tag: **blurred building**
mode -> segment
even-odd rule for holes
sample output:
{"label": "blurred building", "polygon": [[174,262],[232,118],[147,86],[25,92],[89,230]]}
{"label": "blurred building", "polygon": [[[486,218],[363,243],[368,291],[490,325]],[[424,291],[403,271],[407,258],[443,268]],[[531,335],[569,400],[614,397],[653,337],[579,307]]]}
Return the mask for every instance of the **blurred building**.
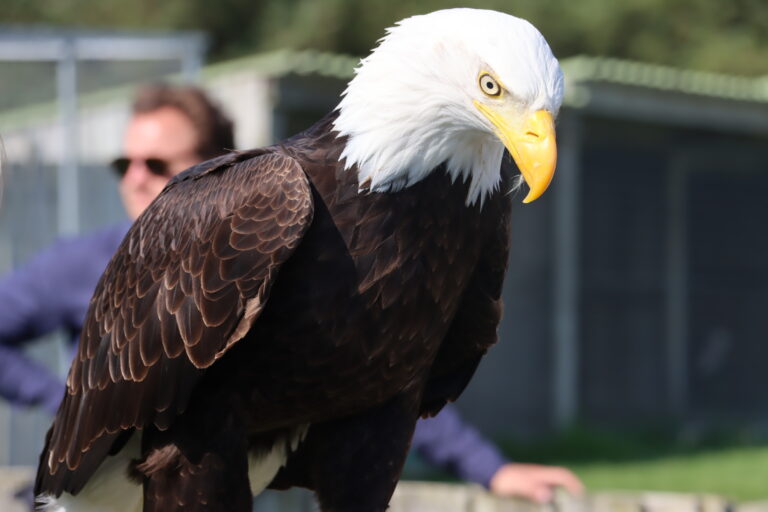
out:
{"label": "blurred building", "polygon": [[768,303],[768,205],[764,199],[768,189],[768,80],[728,77],[597,58],[566,59],[567,97],[559,123],[560,161],[553,189],[533,205],[518,207],[513,230],[514,248],[506,288],[506,317],[501,330],[502,341],[465,395],[465,408],[498,433],[504,424],[516,425],[532,433],[580,421],[588,425],[640,428],[663,425],[692,429],[764,427],[768,414],[762,395],[768,380],[764,359],[768,337],[768,319],[760,312]]}
{"label": "blurred building", "polygon": [[[483,363],[458,405],[487,433],[497,436],[542,434],[577,422],[604,427],[635,428],[661,424],[681,427],[762,426],[768,419],[761,392],[768,383],[765,342],[768,335],[768,245],[768,81],[700,73],[606,59],[584,57],[564,60],[568,94],[558,122],[560,160],[553,187],[532,205],[515,204],[512,259],[505,287],[506,310],[499,343]],[[302,130],[335,106],[357,60],[328,54],[279,52],[208,66],[201,80],[235,118],[239,148],[268,144]],[[0,216],[0,271],[14,266],[57,236],[55,169],[62,154],[55,104],[0,110],[0,128],[6,147],[5,199]],[[82,95],[78,112],[79,211],[78,230],[85,231],[123,216],[120,203],[106,163],[120,153],[121,132],[129,116],[130,87]],[[10,455],[0,439],[0,463],[31,463],[40,441],[34,438]],[[15,427],[17,438],[29,429]],[[39,425],[43,418],[24,419]]]}

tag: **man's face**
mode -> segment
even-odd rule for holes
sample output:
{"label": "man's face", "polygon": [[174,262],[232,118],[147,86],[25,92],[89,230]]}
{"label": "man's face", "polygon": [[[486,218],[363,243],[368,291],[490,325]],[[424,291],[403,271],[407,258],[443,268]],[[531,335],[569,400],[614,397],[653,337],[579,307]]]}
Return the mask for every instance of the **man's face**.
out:
{"label": "man's face", "polygon": [[[192,123],[183,113],[173,107],[164,107],[153,111],[134,115],[128,125],[124,139],[124,155],[129,161],[127,169],[119,184],[119,191],[129,217],[135,220],[161,191],[171,177],[200,161],[196,151],[198,141],[196,132]],[[165,162],[168,173],[160,176],[152,173],[147,166],[148,158]]]}

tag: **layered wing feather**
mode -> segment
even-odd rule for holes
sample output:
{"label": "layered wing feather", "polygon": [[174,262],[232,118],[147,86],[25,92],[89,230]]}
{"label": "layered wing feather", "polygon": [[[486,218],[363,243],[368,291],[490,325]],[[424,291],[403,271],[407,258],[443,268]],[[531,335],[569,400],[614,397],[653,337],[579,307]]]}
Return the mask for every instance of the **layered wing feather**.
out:
{"label": "layered wing feather", "polygon": [[263,152],[235,153],[196,166],[173,180],[160,196],[134,224],[100,280],[92,300],[78,350],[67,381],[67,391],[48,436],[38,475],[38,492],[77,492],[113,445],[120,432],[153,424],[164,430],[185,409],[192,389],[203,372],[246,334],[263,309],[279,268],[298,246],[313,217],[313,201],[307,178],[298,163],[287,155]]}

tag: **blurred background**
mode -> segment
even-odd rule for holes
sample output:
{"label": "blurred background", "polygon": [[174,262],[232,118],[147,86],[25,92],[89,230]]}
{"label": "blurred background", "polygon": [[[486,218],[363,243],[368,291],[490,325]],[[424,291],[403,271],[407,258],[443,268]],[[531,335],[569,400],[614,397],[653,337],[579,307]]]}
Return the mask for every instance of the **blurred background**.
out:
{"label": "blurred background", "polygon": [[[160,79],[201,83],[236,121],[238,149],[268,144],[301,130],[333,108],[359,57],[367,54],[387,27],[403,17],[454,6],[488,7],[524,17],[540,29],[560,59],[566,75],[566,100],[558,122],[560,154],[557,176],[550,191],[532,205],[514,205],[513,252],[505,287],[506,308],[499,345],[492,350],[458,404],[466,417],[497,442],[513,460],[568,465],[593,489],[645,489],[712,492],[743,500],[768,499],[768,402],[768,162],[768,4],[763,0],[628,0],[450,1],[426,0],[133,0],[4,0],[0,15],[0,133],[4,147],[0,212],[0,269],[4,274],[61,235],[86,232],[124,217],[108,162],[118,154],[135,84]],[[45,413],[11,408],[0,406],[0,465],[34,465],[49,419]],[[30,353],[65,376],[70,361],[58,335],[34,343]],[[412,461],[409,476],[442,478]]]}

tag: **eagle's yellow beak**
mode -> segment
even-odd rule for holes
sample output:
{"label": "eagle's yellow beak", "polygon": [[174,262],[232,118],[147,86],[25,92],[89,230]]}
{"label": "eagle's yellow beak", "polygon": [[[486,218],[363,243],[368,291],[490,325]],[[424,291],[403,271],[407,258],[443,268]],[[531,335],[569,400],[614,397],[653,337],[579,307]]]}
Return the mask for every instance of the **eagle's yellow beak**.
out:
{"label": "eagle's yellow beak", "polygon": [[529,203],[541,196],[548,187],[552,179],[556,165],[557,153],[554,120],[552,114],[544,110],[537,111],[521,122],[517,116],[497,108],[475,101],[475,105],[491,122],[495,126],[497,135],[511,154],[530,189],[523,202]]}

